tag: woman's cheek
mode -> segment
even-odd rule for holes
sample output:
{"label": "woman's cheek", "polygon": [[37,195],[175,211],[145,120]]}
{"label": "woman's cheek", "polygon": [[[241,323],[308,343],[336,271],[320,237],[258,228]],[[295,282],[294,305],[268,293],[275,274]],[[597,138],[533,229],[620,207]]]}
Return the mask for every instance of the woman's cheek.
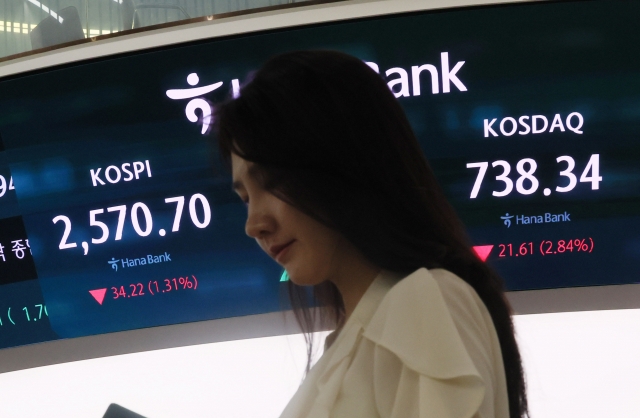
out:
{"label": "woman's cheek", "polygon": [[295,259],[286,267],[290,278],[294,283],[303,286],[311,286],[319,284],[323,282],[326,276],[326,271],[328,270],[328,266],[320,261],[317,257],[317,254],[305,254],[306,256],[295,257]]}

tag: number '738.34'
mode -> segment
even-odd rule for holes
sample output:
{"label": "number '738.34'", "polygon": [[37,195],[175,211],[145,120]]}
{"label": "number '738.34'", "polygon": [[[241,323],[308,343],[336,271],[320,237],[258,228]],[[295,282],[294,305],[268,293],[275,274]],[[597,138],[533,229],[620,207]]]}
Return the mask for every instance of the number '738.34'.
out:
{"label": "number '738.34'", "polygon": [[[519,160],[515,168],[520,175],[515,183],[515,187],[517,192],[523,195],[529,195],[535,193],[538,189],[539,185],[539,181],[534,175],[537,168],[537,163],[532,157]],[[575,167],[575,160],[569,156],[561,156],[556,158],[556,162],[566,164],[566,168],[560,171],[559,175],[568,179],[568,183],[564,186],[556,186],[555,191],[561,193],[565,193],[573,190],[579,181],[573,171]],[[592,154],[580,177],[580,182],[584,182],[591,183],[591,190],[598,190],[603,177],[599,175],[599,154]],[[496,176],[496,180],[503,182],[505,186],[503,190],[496,191],[492,191],[492,195],[496,197],[503,197],[509,195],[512,191],[514,187],[514,182],[508,176],[511,170],[511,165],[506,161],[502,160],[498,160],[491,163],[491,167],[502,167],[502,174]],[[489,162],[467,163],[466,168],[478,168],[479,170],[475,182],[471,191],[470,198],[475,199],[478,195],[484,178],[488,168]],[[545,189],[545,195],[550,194],[550,189]]]}

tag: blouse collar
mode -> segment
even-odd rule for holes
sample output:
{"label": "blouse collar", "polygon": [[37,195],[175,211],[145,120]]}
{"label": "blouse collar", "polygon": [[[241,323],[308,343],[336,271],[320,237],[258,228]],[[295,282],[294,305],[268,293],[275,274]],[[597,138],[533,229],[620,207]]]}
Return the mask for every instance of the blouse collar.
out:
{"label": "blouse collar", "polygon": [[356,326],[363,328],[367,326],[380,303],[386,294],[403,276],[399,274],[386,270],[381,270],[369,286],[356,306],[350,317],[343,326],[327,336],[325,340],[325,352],[338,343],[340,339],[343,330]]}
{"label": "blouse collar", "polygon": [[357,321],[361,326],[366,327],[369,323],[373,315],[377,309],[380,303],[389,290],[402,279],[403,276],[386,270],[381,270],[381,271],[372,282],[357,305],[348,321]]}

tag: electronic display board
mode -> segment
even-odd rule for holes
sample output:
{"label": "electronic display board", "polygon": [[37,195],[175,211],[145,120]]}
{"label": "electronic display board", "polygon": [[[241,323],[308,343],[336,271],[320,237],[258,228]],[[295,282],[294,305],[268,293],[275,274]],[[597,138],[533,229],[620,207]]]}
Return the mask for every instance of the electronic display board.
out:
{"label": "electronic display board", "polygon": [[640,58],[634,52],[640,37],[634,17],[640,13],[640,3],[611,0],[514,5],[406,14],[233,36],[104,58],[0,79],[0,347],[170,324],[273,312],[286,308],[280,269],[244,232],[245,208],[231,190],[229,173],[218,158],[211,130],[211,105],[237,94],[252,72],[274,54],[297,49],[336,49],[363,59],[384,78],[404,108],[426,154],[447,195],[468,228],[476,253],[502,275],[509,290],[518,290],[637,283],[640,240]]}

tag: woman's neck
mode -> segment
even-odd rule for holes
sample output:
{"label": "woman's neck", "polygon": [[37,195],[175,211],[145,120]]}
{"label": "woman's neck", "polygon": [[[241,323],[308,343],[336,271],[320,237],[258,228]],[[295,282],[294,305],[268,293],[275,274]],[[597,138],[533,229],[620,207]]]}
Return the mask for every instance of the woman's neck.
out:
{"label": "woman's neck", "polygon": [[371,284],[381,271],[381,268],[371,263],[362,256],[352,258],[341,266],[339,273],[334,276],[331,280],[337,287],[341,295],[344,304],[345,312],[345,322],[349,319],[355,308]]}

